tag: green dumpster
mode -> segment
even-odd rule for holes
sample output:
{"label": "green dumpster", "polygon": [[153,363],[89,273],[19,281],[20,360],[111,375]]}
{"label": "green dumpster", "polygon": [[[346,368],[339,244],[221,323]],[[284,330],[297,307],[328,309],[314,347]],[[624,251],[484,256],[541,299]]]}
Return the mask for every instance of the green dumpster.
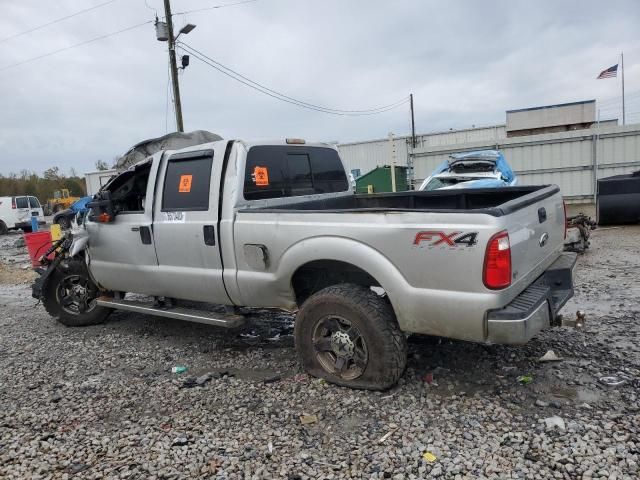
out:
{"label": "green dumpster", "polygon": [[[361,176],[356,179],[356,193],[363,193],[365,194],[369,192],[369,186],[371,186],[372,193],[393,192],[392,183],[391,166],[386,165],[377,167],[373,170]],[[407,166],[395,166],[396,187],[396,191],[404,191],[408,190],[407,177]]]}

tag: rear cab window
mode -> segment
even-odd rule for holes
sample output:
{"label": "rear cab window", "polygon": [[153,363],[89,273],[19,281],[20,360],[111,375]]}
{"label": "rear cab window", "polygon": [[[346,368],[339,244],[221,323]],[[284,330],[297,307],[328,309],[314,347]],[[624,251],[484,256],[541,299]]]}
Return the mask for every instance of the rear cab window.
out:
{"label": "rear cab window", "polygon": [[336,151],[330,148],[315,147],[267,146],[253,146],[247,154],[244,183],[244,199],[253,200],[340,192],[349,190],[349,184],[342,164]]}
{"label": "rear cab window", "polygon": [[28,209],[29,207],[28,198],[23,196],[24,197],[15,197],[15,202],[17,210],[18,209]]}
{"label": "rear cab window", "polygon": [[40,202],[39,201],[36,197],[30,196],[29,199],[30,208],[41,208]]}

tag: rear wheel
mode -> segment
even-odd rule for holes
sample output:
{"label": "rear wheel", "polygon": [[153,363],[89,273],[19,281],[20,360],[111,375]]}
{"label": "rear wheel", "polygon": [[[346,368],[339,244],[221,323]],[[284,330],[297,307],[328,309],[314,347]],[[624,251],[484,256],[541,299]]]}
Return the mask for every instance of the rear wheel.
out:
{"label": "rear wheel", "polygon": [[5,222],[1,220],[0,221],[0,235],[4,235],[8,233],[8,228]]}
{"label": "rear wheel", "polygon": [[339,385],[362,389],[382,390],[393,386],[401,376],[406,365],[407,351],[406,338],[399,328],[392,308],[384,299],[369,289],[358,285],[344,284],[328,287],[309,297],[298,312],[295,325],[295,339],[299,358],[308,373]]}
{"label": "rear wheel", "polygon": [[96,302],[99,295],[99,289],[90,279],[84,263],[79,261],[74,261],[62,265],[56,270],[47,281],[44,291],[43,305],[49,314],[65,325],[70,326],[86,326],[102,323],[110,313],[111,309],[98,306]]}

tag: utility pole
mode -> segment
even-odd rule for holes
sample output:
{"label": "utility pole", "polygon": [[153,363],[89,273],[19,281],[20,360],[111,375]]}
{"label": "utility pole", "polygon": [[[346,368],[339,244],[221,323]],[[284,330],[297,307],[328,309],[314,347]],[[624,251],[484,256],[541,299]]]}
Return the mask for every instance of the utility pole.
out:
{"label": "utility pole", "polygon": [[417,143],[416,138],[415,129],[414,106],[413,98],[413,94],[411,92],[410,97],[410,102],[411,124],[411,145],[412,147],[410,152],[408,152],[407,164],[408,168],[408,176],[409,188],[413,190],[414,184],[414,156]]}
{"label": "utility pole", "polygon": [[622,113],[623,127],[626,123],[625,106],[625,95],[624,74],[624,60],[623,51],[621,54],[621,66],[622,88]]}
{"label": "utility pole", "polygon": [[178,132],[184,132],[179,84],[175,48],[175,39],[173,31],[172,13],[171,12],[170,0],[164,0],[165,15],[168,33],[168,44],[172,83],[175,106],[176,127]]}
{"label": "utility pole", "polygon": [[396,155],[395,142],[393,133],[389,133],[389,142],[391,158],[391,174],[392,192],[397,192],[396,181],[396,175],[395,171],[396,163]]}
{"label": "utility pole", "polygon": [[410,97],[410,104],[411,118],[412,140],[412,148],[415,149],[416,147],[415,123],[414,114],[414,110],[413,95],[411,92]]}

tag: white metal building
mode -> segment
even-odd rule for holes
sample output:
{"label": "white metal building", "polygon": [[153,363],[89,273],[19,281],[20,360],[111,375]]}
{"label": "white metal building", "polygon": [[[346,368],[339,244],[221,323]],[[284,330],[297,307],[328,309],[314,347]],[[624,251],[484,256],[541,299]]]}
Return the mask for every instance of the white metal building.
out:
{"label": "white metal building", "polygon": [[[588,202],[593,200],[596,182],[598,178],[640,170],[640,124],[623,126],[617,126],[617,119],[593,124],[593,100],[510,111],[507,124],[469,129],[444,131],[418,135],[415,149],[411,148],[411,136],[401,136],[393,139],[397,165],[405,165],[413,169],[413,184],[418,185],[444,160],[452,154],[476,150],[491,149],[501,150],[519,178],[520,185],[558,183],[566,199],[575,202]],[[389,165],[392,161],[392,147],[389,138],[363,142],[339,144],[338,149],[349,171],[359,169],[362,175],[378,166]],[[545,123],[545,118],[554,120]],[[519,132],[515,136],[508,132]]]}
{"label": "white metal building", "polygon": [[[363,174],[379,166],[391,164],[391,148],[389,138],[359,142],[347,143],[337,145],[342,158],[346,165],[348,170],[360,169]],[[452,146],[474,142],[496,142],[506,138],[505,125],[497,125],[493,126],[456,130],[450,130],[416,135],[416,150],[433,147]],[[399,136],[394,138],[396,154],[396,161],[398,165],[408,165],[409,159],[411,136]]]}

